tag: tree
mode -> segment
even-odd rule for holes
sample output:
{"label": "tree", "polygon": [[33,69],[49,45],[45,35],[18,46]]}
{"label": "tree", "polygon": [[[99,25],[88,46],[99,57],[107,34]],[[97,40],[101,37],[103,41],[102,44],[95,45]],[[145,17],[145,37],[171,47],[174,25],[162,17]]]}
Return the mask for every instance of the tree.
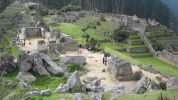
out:
{"label": "tree", "polygon": [[87,44],[89,42],[89,38],[90,38],[89,34],[87,34],[85,35],[86,41]]}
{"label": "tree", "polygon": [[118,29],[114,30],[114,33],[112,35],[112,39],[117,42],[121,42],[125,40],[128,36],[128,32],[124,31],[123,28],[124,27],[119,27],[121,28],[116,28]]}

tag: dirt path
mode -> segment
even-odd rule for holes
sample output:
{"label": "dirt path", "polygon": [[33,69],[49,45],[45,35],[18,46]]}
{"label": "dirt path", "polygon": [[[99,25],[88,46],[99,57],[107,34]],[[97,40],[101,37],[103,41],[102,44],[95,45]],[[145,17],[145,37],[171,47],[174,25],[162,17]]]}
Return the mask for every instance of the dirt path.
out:
{"label": "dirt path", "polygon": [[[107,71],[108,67],[109,66],[105,66],[102,62],[102,58],[104,55],[105,54],[97,53],[93,53],[86,51],[88,50],[83,49],[82,52],[82,54],[80,55],[79,56],[84,56],[87,58],[87,65],[84,67],[87,69],[87,73],[85,75],[81,76],[81,80],[83,80],[85,77],[90,76],[94,76],[98,78],[99,79],[104,79],[102,80],[101,81],[101,85],[105,85],[110,87],[114,87],[118,85],[123,85],[127,88],[125,88],[127,91],[128,92],[134,89],[135,85],[136,85],[137,81],[128,81],[120,82],[116,80],[112,77],[111,73]],[[133,72],[139,71],[141,70],[143,74],[144,76],[148,77],[153,80],[157,83],[159,83],[161,81],[166,81],[167,79],[163,77],[161,80],[156,78],[157,75],[140,69],[138,66],[132,65],[132,68]],[[78,52],[68,52],[65,54],[61,56],[65,56],[68,55],[73,56],[78,56],[78,54],[76,53]],[[104,70],[107,72],[102,72]]]}
{"label": "dirt path", "polygon": [[162,77],[162,79],[155,78],[158,76],[155,74],[151,73],[147,71],[142,70],[137,66],[133,65],[132,64],[132,68],[133,72],[140,71],[141,70],[143,74],[144,76],[148,77],[153,80],[157,83],[164,82],[168,80],[167,78]]}
{"label": "dirt path", "polygon": [[[87,69],[87,73],[85,75],[81,76],[81,80],[83,80],[85,77],[90,76],[94,76],[98,78],[99,79],[101,79],[101,85],[105,85],[109,87],[114,87],[118,85],[124,85],[127,91],[129,91],[133,90],[136,84],[136,81],[130,81],[120,82],[114,79],[111,74],[107,69],[108,69],[108,66],[105,66],[102,61],[102,59],[104,55],[105,54],[97,53],[93,53],[86,51],[88,50],[83,49],[82,52],[82,54],[80,55],[79,56],[84,56],[88,59],[85,60],[87,61],[87,65],[85,66],[83,66]],[[68,52],[65,54],[61,56],[77,56],[79,55],[77,53],[78,52]],[[105,72],[103,72],[101,71],[105,70]]]}

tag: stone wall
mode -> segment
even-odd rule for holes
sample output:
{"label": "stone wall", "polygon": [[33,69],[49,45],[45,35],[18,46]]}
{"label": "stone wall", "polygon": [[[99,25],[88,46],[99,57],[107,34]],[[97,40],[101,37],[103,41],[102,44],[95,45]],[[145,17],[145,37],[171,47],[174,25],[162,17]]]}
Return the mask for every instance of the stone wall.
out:
{"label": "stone wall", "polygon": [[63,45],[63,50],[66,51],[78,51],[78,46],[80,45],[76,42],[66,42],[62,43]]}
{"label": "stone wall", "polygon": [[144,48],[145,47],[141,48],[128,48],[127,49],[126,48],[127,52],[134,53],[143,53],[148,51],[146,47]]}
{"label": "stone wall", "polygon": [[66,42],[62,43],[54,44],[49,44],[48,47],[49,53],[60,53],[68,51],[78,51],[78,43],[76,42]]}
{"label": "stone wall", "polygon": [[129,62],[122,59],[116,58],[118,57],[113,57],[112,59],[108,60],[108,65],[111,72],[114,78],[118,79],[120,77],[129,77],[133,75],[133,72],[131,66]]}
{"label": "stone wall", "polygon": [[169,52],[165,50],[161,51],[163,52],[159,52],[159,57],[163,59],[167,60],[174,64],[178,67],[178,54],[176,54]]}

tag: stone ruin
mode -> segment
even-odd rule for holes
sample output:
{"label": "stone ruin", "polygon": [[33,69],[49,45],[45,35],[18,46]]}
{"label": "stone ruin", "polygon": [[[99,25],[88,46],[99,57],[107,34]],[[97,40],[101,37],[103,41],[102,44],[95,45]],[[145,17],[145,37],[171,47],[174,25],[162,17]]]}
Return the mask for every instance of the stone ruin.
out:
{"label": "stone ruin", "polygon": [[19,69],[22,72],[28,72],[32,71],[38,73],[40,75],[51,75],[49,74],[58,75],[64,75],[64,73],[65,71],[61,68],[66,66],[60,66],[59,64],[59,66],[55,63],[53,62],[51,58],[46,55],[42,53],[39,53],[29,54],[22,51],[21,51],[19,55],[18,61]]}
{"label": "stone ruin", "polygon": [[129,62],[125,60],[117,58],[118,57],[114,57],[108,61],[108,65],[110,70],[112,74],[115,79],[120,79],[121,77],[130,78],[133,76],[133,72],[131,66]]}
{"label": "stone ruin", "polygon": [[163,59],[167,60],[174,64],[178,67],[178,53],[174,52],[175,53],[172,53],[166,50],[161,51],[163,52],[158,52],[158,56],[162,58]]}
{"label": "stone ruin", "polygon": [[45,35],[44,28],[40,27],[25,27],[21,29],[21,33],[19,34],[20,36],[19,35],[20,39],[25,39],[35,37],[41,37],[45,38]]}

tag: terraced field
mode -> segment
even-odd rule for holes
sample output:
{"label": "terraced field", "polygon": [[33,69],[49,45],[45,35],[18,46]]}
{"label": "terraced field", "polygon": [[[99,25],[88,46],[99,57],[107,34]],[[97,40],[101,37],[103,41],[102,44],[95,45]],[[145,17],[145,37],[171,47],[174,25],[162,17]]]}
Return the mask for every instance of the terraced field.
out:
{"label": "terraced field", "polygon": [[[134,64],[140,64],[140,63],[144,66],[153,65],[154,68],[162,72],[167,73],[173,76],[174,76],[178,75],[178,68],[177,68],[173,65],[167,63],[157,58],[152,56],[148,51],[141,38],[136,34],[130,34],[127,40],[124,42],[117,45],[115,45],[109,42],[104,42],[100,43],[106,52],[108,52],[112,55],[114,55],[120,57],[129,61]],[[62,23],[60,24],[50,25],[51,28],[55,28],[58,30],[70,35],[80,43],[84,44],[85,42],[85,41],[82,37],[83,33],[82,28],[86,26],[87,25],[91,25],[91,23],[93,23],[97,21],[96,19],[88,18],[82,18],[82,19],[74,23]],[[101,23],[100,25],[96,25],[96,29],[88,28],[90,29],[86,31],[91,37],[96,39],[99,40],[107,39],[108,35],[104,36],[104,35],[100,33],[96,33],[101,29],[102,26],[107,28],[106,29],[107,30],[101,30],[104,32],[108,32],[108,30],[112,30],[110,27],[110,23],[108,22],[102,22],[101,20],[100,24]],[[146,50],[143,52],[127,52],[128,47],[129,48],[139,49],[141,48]],[[107,33],[110,34],[111,34],[111,32]],[[106,28],[102,28],[104,29]],[[137,43],[138,42],[140,43]]]}

